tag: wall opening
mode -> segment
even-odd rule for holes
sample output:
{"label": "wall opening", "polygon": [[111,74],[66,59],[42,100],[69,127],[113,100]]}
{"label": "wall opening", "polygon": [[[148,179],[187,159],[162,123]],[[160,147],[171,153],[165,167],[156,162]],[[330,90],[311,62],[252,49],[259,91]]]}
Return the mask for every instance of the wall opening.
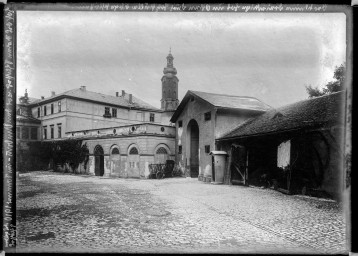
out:
{"label": "wall opening", "polygon": [[188,135],[190,136],[189,145],[189,162],[190,176],[193,177],[198,177],[199,173],[199,127],[197,122],[193,119],[188,123]]}
{"label": "wall opening", "polygon": [[163,147],[160,147],[156,150],[155,155],[155,163],[158,164],[165,164],[168,159],[169,159],[167,149]]}
{"label": "wall opening", "polygon": [[99,145],[97,145],[94,150],[95,164],[95,175],[98,176],[103,176],[104,174],[104,153],[103,148]]}

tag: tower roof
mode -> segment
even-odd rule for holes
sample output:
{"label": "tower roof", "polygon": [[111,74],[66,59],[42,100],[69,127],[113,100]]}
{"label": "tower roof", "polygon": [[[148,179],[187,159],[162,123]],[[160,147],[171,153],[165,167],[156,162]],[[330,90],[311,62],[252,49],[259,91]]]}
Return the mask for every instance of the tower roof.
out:
{"label": "tower roof", "polygon": [[176,68],[174,67],[173,62],[174,58],[172,54],[171,53],[171,46],[169,52],[169,53],[167,57],[166,56],[167,60],[167,65],[164,69],[163,72],[165,75],[173,76],[177,74]]}

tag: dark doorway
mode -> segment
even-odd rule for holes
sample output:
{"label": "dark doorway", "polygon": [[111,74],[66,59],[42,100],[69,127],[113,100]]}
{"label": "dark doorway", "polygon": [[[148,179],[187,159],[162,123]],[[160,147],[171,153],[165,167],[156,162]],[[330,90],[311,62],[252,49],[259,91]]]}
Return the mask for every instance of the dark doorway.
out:
{"label": "dark doorway", "polygon": [[189,123],[188,126],[188,134],[190,134],[189,151],[190,149],[190,176],[193,177],[198,177],[199,173],[199,127],[197,123],[193,118]]}
{"label": "dark doorway", "polygon": [[212,159],[212,181],[215,182],[215,159],[213,154]]}
{"label": "dark doorway", "polygon": [[240,184],[247,185],[248,181],[247,164],[247,150],[244,146],[235,144],[233,144],[231,148],[232,155],[232,159],[230,167],[231,169],[231,181],[233,185],[238,185]]}
{"label": "dark doorway", "polygon": [[104,153],[103,148],[99,145],[97,145],[94,150],[95,164],[95,175],[98,176],[103,176],[104,174]]}

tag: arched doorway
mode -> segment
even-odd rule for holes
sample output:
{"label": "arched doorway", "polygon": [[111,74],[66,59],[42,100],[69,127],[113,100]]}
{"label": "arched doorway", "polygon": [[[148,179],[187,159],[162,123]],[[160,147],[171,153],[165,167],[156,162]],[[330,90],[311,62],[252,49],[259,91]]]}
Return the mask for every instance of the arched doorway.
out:
{"label": "arched doorway", "polygon": [[103,148],[99,145],[97,145],[94,150],[95,164],[95,175],[98,176],[103,176],[104,174],[104,153]]}
{"label": "arched doorway", "polygon": [[115,146],[113,147],[112,147],[110,155],[111,170],[112,174],[117,175],[119,175],[120,171],[120,155],[119,148]]}
{"label": "arched doorway", "polygon": [[130,177],[140,178],[139,159],[139,152],[137,147],[136,146],[132,146],[129,148],[128,157],[128,170],[127,174],[129,178]]}
{"label": "arched doorway", "polygon": [[158,148],[155,153],[155,163],[158,164],[165,164],[168,159],[169,159],[167,149],[161,146],[161,147]]}
{"label": "arched doorway", "polygon": [[190,176],[193,177],[198,177],[199,173],[199,127],[197,122],[193,119],[188,123],[188,125],[187,132],[189,140],[189,156],[190,172]]}

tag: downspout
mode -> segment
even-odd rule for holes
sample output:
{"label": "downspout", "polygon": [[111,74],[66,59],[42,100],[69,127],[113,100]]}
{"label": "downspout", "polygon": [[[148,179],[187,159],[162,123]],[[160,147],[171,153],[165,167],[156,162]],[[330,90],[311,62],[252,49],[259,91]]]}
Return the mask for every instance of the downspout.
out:
{"label": "downspout", "polygon": [[245,170],[246,168],[245,173],[245,185],[249,185],[248,182],[249,175],[248,172],[249,156],[249,151],[247,147],[246,150],[246,166]]}

